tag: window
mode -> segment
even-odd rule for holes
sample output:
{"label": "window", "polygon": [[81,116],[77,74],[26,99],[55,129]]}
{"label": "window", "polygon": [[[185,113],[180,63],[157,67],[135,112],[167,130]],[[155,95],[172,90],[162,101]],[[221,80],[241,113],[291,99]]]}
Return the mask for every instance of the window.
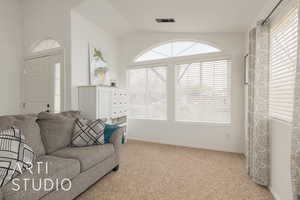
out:
{"label": "window", "polygon": [[220,61],[199,62],[180,64],[176,65],[176,120],[179,121],[205,122],[222,123],[229,123],[231,118],[230,113],[230,68],[231,62],[228,60],[218,60]]}
{"label": "window", "polygon": [[[164,120],[169,119],[177,121],[192,122],[227,123],[231,123],[230,75],[231,61],[226,59],[216,59],[216,54],[208,54],[211,53],[220,52],[220,50],[214,47],[194,41],[175,41],[154,48],[138,57],[127,73],[130,103],[129,112],[130,119],[141,119]],[[199,57],[190,55],[205,54],[206,60],[209,58],[211,61],[197,61]],[[179,60],[173,57],[186,56]],[[167,107],[172,110],[167,111]]]}
{"label": "window", "polygon": [[52,39],[47,39],[45,40],[44,40],[39,43],[34,47],[32,52],[36,53],[39,52],[46,50],[48,50],[58,48],[62,46],[56,41]]}
{"label": "window", "polygon": [[165,66],[161,66],[159,67],[154,67],[139,69],[133,69],[128,71],[128,81],[130,100],[129,99],[130,107],[129,117],[136,119],[145,119],[166,120],[166,101],[167,97],[166,90],[166,71],[167,71]]}
{"label": "window", "polygon": [[203,44],[198,42],[190,41],[176,41],[178,42],[173,42],[162,45],[158,47],[154,48],[140,56],[134,61],[136,62],[145,61],[161,59],[174,57],[187,56],[207,53],[220,52],[220,50],[216,48],[209,45]]}
{"label": "window", "polygon": [[270,40],[270,98],[270,116],[278,119],[283,120],[290,122],[292,121],[293,114],[293,110],[295,74],[297,58],[297,51],[298,29],[298,9],[293,9],[281,22],[271,27]]}

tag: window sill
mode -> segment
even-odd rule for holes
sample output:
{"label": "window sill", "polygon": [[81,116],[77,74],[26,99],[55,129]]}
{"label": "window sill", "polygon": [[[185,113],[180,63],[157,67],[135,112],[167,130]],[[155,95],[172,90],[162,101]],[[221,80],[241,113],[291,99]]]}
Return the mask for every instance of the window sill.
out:
{"label": "window sill", "polygon": [[201,126],[206,126],[223,127],[228,127],[232,126],[232,123],[230,122],[226,123],[228,122],[221,123],[223,122],[206,122],[188,121],[177,121],[175,120],[173,121],[165,119],[143,119],[129,118],[129,120],[141,121],[158,122],[170,122],[175,124],[184,125]]}
{"label": "window sill", "polygon": [[225,127],[230,127],[232,125],[231,122],[206,122],[202,121],[204,122],[198,121],[174,121],[175,123],[180,124],[198,125],[209,126]]}
{"label": "window sill", "polygon": [[133,118],[128,118],[128,120],[134,120],[147,121],[160,121],[158,122],[165,121],[169,121],[166,119],[147,119]]}
{"label": "window sill", "polygon": [[287,120],[281,119],[274,117],[270,117],[271,123],[273,121],[283,124],[290,126],[294,125],[293,124],[293,123]]}

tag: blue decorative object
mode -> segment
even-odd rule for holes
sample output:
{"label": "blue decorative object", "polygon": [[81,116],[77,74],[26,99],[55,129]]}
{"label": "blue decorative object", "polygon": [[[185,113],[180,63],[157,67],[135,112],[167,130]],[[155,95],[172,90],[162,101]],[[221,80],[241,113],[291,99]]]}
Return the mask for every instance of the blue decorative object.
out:
{"label": "blue decorative object", "polygon": [[[104,138],[105,144],[109,143],[110,141],[110,139],[112,135],[117,129],[121,128],[120,126],[116,125],[111,125],[107,124],[105,125],[104,134]],[[123,141],[122,142],[123,144]]]}

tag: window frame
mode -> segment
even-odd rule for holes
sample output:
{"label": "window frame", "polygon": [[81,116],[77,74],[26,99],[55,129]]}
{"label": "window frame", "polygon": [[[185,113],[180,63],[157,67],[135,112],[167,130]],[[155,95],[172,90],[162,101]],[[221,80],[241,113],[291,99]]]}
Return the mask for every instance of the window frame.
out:
{"label": "window frame", "polygon": [[[167,103],[166,107],[167,107],[166,120],[148,119],[137,119],[129,117],[129,119],[134,120],[144,120],[161,121],[172,122],[178,124],[191,124],[209,126],[231,126],[232,122],[232,106],[230,106],[230,122],[219,122],[197,121],[177,121],[175,118],[176,110],[175,112],[176,106],[176,101],[175,103],[176,93],[175,95],[176,87],[175,81],[176,79],[175,66],[179,64],[183,64],[187,62],[205,62],[223,60],[227,60],[231,61],[231,65],[228,70],[229,75],[228,80],[230,87],[230,102],[232,102],[232,79],[231,70],[233,63],[233,59],[232,55],[225,53],[222,50],[221,52],[202,54],[188,56],[174,57],[162,59],[152,60],[148,61],[136,62],[134,60],[127,66],[126,71],[126,82],[128,86],[128,75],[127,71],[131,69],[138,69],[155,67],[162,66],[166,66],[167,70],[167,75],[166,79],[167,81],[166,85]],[[232,105],[232,103],[229,104]]]}
{"label": "window frame", "polygon": [[[42,40],[41,40],[33,45],[31,48],[31,53],[36,54],[43,52],[51,51],[61,49],[62,47],[62,45],[56,40],[52,38],[47,38]],[[53,42],[58,46],[43,49],[39,50],[36,49],[42,45],[40,44],[46,43],[44,42],[49,42],[49,41]]]}
{"label": "window frame", "polygon": [[166,87],[165,85],[166,91],[166,108],[167,106],[166,112],[164,116],[164,119],[157,119],[145,118],[147,119],[139,118],[134,118],[129,115],[128,116],[129,119],[140,120],[145,120],[162,121],[168,121],[168,97],[169,99],[168,92],[168,71],[169,65],[168,65],[164,63],[158,63],[154,64],[149,64],[145,67],[146,66],[135,65],[137,66],[128,67],[126,71],[126,82],[128,87],[129,85],[129,75],[128,75],[130,70],[143,69],[148,69],[152,68],[165,67],[166,69]]}

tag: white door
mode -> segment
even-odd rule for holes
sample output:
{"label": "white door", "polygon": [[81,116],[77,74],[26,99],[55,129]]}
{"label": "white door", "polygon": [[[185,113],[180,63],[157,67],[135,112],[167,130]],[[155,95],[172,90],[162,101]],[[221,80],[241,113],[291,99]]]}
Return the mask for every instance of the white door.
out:
{"label": "white door", "polygon": [[48,56],[37,58],[32,59],[25,61],[24,71],[23,78],[23,89],[22,93],[23,99],[22,110],[24,114],[33,113],[38,113],[42,111],[59,112],[61,111],[63,104],[63,94],[62,96],[63,88],[63,55],[55,55],[53,56]]}

